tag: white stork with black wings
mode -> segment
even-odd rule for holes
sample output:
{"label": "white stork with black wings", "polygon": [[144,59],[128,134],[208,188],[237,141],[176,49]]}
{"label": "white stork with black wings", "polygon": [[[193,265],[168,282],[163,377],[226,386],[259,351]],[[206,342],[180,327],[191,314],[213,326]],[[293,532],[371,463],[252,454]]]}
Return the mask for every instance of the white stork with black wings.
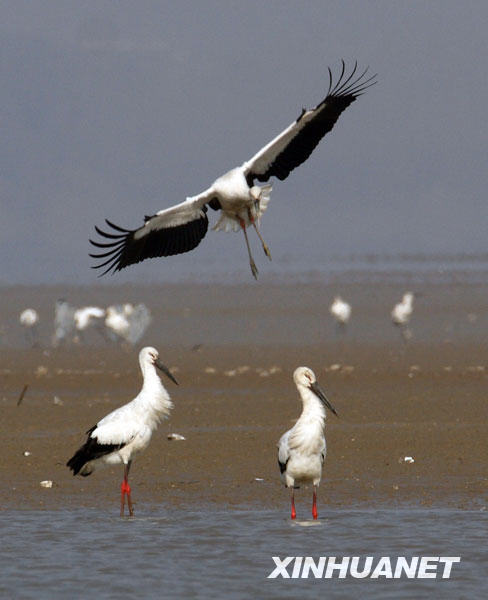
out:
{"label": "white stork with black wings", "polygon": [[307,159],[323,137],[331,130],[342,112],[369,87],[374,84],[376,75],[366,77],[367,69],[357,76],[357,62],[350,74],[346,74],[345,64],[343,60],[341,74],[335,84],[329,67],[329,89],[325,99],[314,108],[309,110],[303,109],[300,117],[247,161],[218,178],[210,187],[201,193],[145,219],[144,225],[134,230],[123,229],[106,219],[110,232],[94,227],[98,233],[110,241],[102,242],[89,240],[95,246],[102,249],[101,253],[91,254],[92,258],[103,259],[101,263],[94,266],[95,269],[106,267],[102,274],[118,271],[130,265],[152,257],[169,256],[193,250],[205,236],[208,228],[207,206],[222,212],[214,230],[242,230],[244,234],[252,273],[256,279],[258,272],[251,253],[246,230],[249,225],[254,227],[261,241],[265,254],[271,259],[270,251],[261,236],[256,223],[266,209],[270,198],[272,185],[256,186],[255,181],[266,182],[273,176],[283,181],[297,167]]}
{"label": "white stork with black wings", "polygon": [[170,371],[159,359],[159,352],[154,347],[144,347],[139,354],[139,362],[143,378],[143,386],[138,395],[130,402],[112,411],[87,431],[87,439],[66,464],[72,471],[74,475],[88,476],[97,468],[103,465],[124,464],[124,475],[121,487],[121,506],[120,515],[124,516],[125,499],[127,499],[130,516],[133,516],[131,489],[128,480],[130,467],[134,458],[148,447],[153,433],[162,419],[168,416],[173,406],[169,395],[156,372],[156,367],[160,370],[176,384],[178,383]]}

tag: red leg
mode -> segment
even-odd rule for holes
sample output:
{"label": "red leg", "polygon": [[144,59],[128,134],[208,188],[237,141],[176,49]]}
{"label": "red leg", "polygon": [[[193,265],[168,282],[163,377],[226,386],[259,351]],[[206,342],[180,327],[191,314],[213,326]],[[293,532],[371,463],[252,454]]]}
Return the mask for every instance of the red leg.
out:
{"label": "red leg", "polygon": [[127,483],[127,500],[129,512],[130,517],[134,516],[133,503],[132,505],[131,494],[131,489],[129,485]]}
{"label": "red leg", "polygon": [[317,498],[316,487],[314,484],[313,491],[313,500],[312,515],[314,520],[316,520],[318,517],[317,504]]}
{"label": "red leg", "polygon": [[124,516],[125,500],[126,488],[126,484],[125,479],[121,484],[121,497],[120,516],[122,517]]}
{"label": "red leg", "polygon": [[294,499],[294,489],[295,488],[291,487],[291,518],[292,520],[296,519],[296,513]]}
{"label": "red leg", "polygon": [[127,494],[127,501],[129,512],[129,516],[134,516],[133,506],[131,498],[131,490],[130,486],[128,482],[128,478],[131,462],[124,466],[124,477],[123,481],[121,485],[121,507],[120,516],[123,517],[124,515],[125,501],[125,497]]}

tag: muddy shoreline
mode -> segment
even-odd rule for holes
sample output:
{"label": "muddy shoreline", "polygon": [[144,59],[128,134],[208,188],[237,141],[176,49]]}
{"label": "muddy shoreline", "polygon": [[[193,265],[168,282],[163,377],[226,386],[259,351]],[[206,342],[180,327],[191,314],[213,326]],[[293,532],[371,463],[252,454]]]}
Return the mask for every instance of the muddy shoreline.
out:
{"label": "muddy shoreline", "polygon": [[[281,507],[287,511],[287,491],[280,485],[275,442],[299,415],[300,409],[291,374],[300,363],[313,368],[341,417],[327,416],[328,453],[319,494],[319,508],[353,506],[376,508],[403,505],[475,508],[485,507],[488,498],[487,395],[486,289],[477,285],[471,306],[460,303],[464,291],[455,286],[432,286],[416,308],[412,342],[403,344],[388,320],[391,299],[398,297],[401,287],[360,286],[343,294],[354,304],[351,327],[344,337],[338,336],[326,310],[334,290],[327,286],[313,286],[304,293],[296,286],[273,286],[269,290],[231,287],[203,291],[200,286],[176,286],[123,297],[147,302],[154,316],[153,327],[137,348],[124,348],[94,339],[87,345],[68,344],[61,348],[26,348],[21,339],[14,339],[13,316],[18,308],[38,301],[45,323],[58,290],[12,288],[2,292],[0,304],[9,342],[0,345],[0,362],[3,454],[2,467],[2,509],[117,506],[121,474],[118,468],[107,468],[83,479],[73,477],[64,464],[84,439],[84,432],[111,410],[135,397],[141,385],[136,356],[141,345],[157,346],[165,362],[175,370],[181,386],[164,381],[176,405],[169,419],[161,424],[145,454],[135,461],[131,475],[136,511],[143,511],[145,506],[168,504],[189,507],[207,505]],[[120,289],[85,290],[71,289],[83,301],[106,303],[122,293]],[[297,505],[308,512],[310,490],[297,491]],[[185,435],[186,441],[169,441],[166,436],[173,431]],[[29,386],[20,407],[16,403],[24,384]],[[53,487],[45,490],[38,483],[43,480],[53,480]],[[404,462],[405,455],[414,457],[414,463]],[[476,324],[466,314],[477,314]]]}

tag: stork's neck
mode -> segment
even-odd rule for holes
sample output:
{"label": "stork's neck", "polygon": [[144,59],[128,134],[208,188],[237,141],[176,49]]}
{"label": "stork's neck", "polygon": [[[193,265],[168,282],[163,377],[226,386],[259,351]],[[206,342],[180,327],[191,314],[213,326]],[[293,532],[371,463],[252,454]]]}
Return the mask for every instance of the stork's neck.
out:
{"label": "stork's neck", "polygon": [[315,421],[323,427],[325,425],[326,415],[326,410],[323,404],[317,396],[306,386],[299,385],[298,388],[303,404],[303,409],[299,420]]}
{"label": "stork's neck", "polygon": [[406,307],[411,308],[413,305],[413,296],[411,295],[405,295],[403,299],[403,303]]}
{"label": "stork's neck", "polygon": [[148,405],[148,407],[156,411],[164,411],[172,407],[172,404],[170,398],[159,377],[153,364],[143,364],[141,368],[144,380],[143,379],[143,384],[139,397],[141,401]]}
{"label": "stork's neck", "polygon": [[141,368],[143,376],[143,390],[150,389],[158,388],[159,386],[163,387],[160,379],[153,364],[143,364]]}

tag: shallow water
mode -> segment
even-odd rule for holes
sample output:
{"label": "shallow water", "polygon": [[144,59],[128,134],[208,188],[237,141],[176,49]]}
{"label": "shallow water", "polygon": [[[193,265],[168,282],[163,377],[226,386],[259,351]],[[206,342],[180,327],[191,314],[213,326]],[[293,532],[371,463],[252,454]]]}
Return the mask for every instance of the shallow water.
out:
{"label": "shallow water", "polygon": [[[391,510],[326,510],[317,526],[290,522],[282,512],[267,510],[226,510],[210,507],[204,511],[155,509],[142,512],[132,519],[121,519],[110,513],[88,509],[68,511],[6,511],[2,513],[2,526],[0,598],[117,598],[126,597],[149,598],[259,598],[316,597],[339,598],[371,597],[378,598],[481,598],[485,580],[487,512],[480,511],[407,509]],[[355,579],[351,577],[327,579],[267,579],[275,566],[271,556],[311,556],[316,560],[321,556],[375,556],[405,557],[424,556],[461,556],[461,563],[453,564],[451,579],[389,579]]]}

